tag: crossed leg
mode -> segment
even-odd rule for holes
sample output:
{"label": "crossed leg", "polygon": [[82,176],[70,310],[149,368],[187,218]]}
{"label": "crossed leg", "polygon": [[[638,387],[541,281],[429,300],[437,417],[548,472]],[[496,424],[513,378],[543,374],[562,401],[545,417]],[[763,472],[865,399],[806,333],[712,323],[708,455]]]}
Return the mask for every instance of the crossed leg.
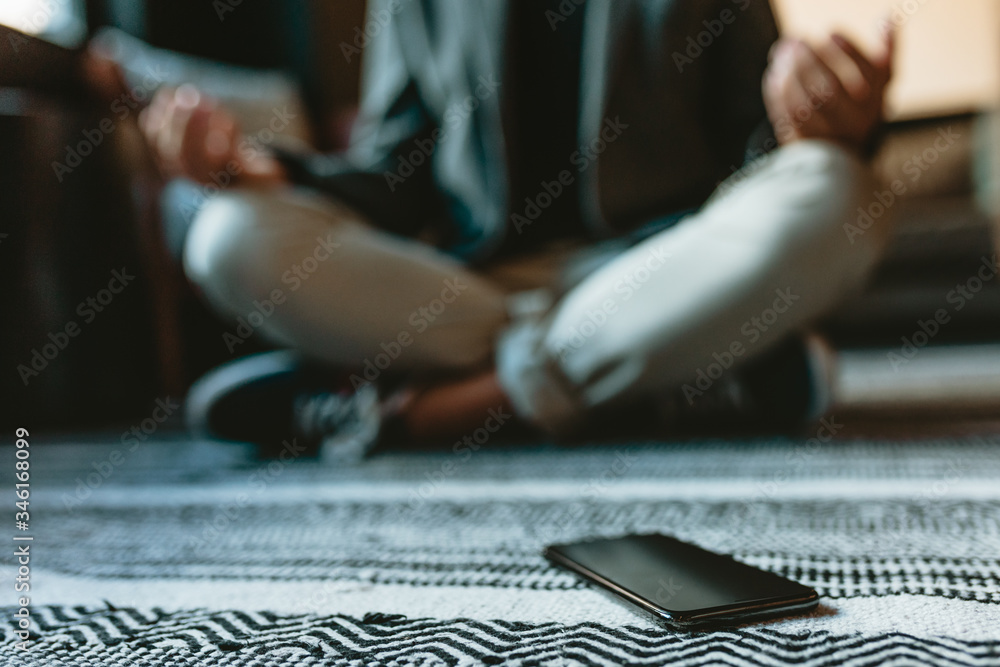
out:
{"label": "crossed leg", "polygon": [[[403,420],[415,437],[455,435],[481,424],[489,409],[510,405],[520,417],[550,431],[571,431],[591,409],[687,382],[716,355],[743,345],[742,359],[750,358],[828,310],[861,283],[878,258],[889,230],[888,221],[859,237],[846,234],[843,227],[873,188],[866,167],[853,155],[831,143],[802,140],[765,157],[743,181],[727,183],[697,214],[625,251],[590,273],[544,312],[511,319],[503,288],[427,245],[374,230],[350,209],[300,193],[235,192],[215,199],[196,219],[184,254],[187,273],[220,312],[245,316],[277,289],[285,298],[259,329],[268,339],[329,363],[379,372],[388,368],[431,376],[447,373],[451,378],[430,385],[409,402]],[[749,337],[742,327],[781,300],[781,317]]]}

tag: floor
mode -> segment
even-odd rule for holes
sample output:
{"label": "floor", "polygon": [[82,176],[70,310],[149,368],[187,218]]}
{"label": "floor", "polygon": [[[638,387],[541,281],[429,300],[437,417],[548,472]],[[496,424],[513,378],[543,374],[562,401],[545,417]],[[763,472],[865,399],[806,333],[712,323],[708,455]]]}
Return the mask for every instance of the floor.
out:
{"label": "floor", "polygon": [[[0,630],[0,664],[92,665],[633,664],[917,664],[1000,665],[1000,434],[894,440],[817,435],[813,438],[609,443],[575,446],[497,442],[426,452],[387,451],[357,465],[327,466],[302,454],[294,442],[276,459],[260,460],[244,445],[188,440],[183,434],[161,433],[138,444],[118,433],[32,440],[31,549],[30,653],[17,652],[15,595],[7,594]],[[540,551],[547,543],[634,532],[665,532],[818,588],[822,606],[811,615],[710,632],[680,633],[545,561]],[[0,580],[14,581],[18,574],[9,559],[0,569]],[[14,484],[6,465],[1,484]],[[29,655],[49,662],[16,662]]]}

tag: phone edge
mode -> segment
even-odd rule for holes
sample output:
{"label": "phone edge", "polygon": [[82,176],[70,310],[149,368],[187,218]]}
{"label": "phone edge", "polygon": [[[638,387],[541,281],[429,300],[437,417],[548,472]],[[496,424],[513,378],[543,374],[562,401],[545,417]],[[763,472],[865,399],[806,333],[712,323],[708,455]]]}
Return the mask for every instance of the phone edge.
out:
{"label": "phone edge", "polygon": [[558,551],[558,544],[544,546],[543,556],[552,562],[567,568],[659,618],[678,630],[687,631],[706,629],[721,625],[734,625],[788,615],[798,615],[815,609],[819,605],[820,596],[816,590],[798,582],[794,582],[807,589],[808,594],[801,597],[780,598],[765,606],[752,607],[750,612],[741,614],[739,608],[713,608],[719,610],[713,613],[689,615],[665,609],[606,578]]}

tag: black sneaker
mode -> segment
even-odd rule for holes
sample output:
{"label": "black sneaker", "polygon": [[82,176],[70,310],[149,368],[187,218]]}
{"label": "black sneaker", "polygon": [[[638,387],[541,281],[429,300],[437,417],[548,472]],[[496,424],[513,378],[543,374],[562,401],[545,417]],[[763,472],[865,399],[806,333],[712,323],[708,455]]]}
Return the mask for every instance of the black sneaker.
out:
{"label": "black sneaker", "polygon": [[377,388],[370,383],[353,391],[339,389],[333,371],[307,363],[293,352],[280,351],[252,355],[221,366],[202,377],[191,387],[186,402],[186,417],[190,428],[197,434],[219,439],[259,444],[263,457],[280,450],[283,441],[294,439],[310,455],[328,459],[357,459],[368,453],[378,441],[382,424],[382,414]]}
{"label": "black sneaker", "polygon": [[726,371],[708,386],[691,382],[669,393],[658,405],[661,423],[684,432],[722,431],[781,432],[793,431],[823,416],[830,406],[830,352],[826,341],[814,334],[789,338],[745,365]]}

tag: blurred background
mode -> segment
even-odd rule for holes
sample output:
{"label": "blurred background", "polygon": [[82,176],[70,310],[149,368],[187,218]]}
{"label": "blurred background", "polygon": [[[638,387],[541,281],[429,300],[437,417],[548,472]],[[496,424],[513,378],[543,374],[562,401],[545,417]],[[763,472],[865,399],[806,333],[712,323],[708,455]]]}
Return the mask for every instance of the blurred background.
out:
{"label": "blurred background", "polygon": [[[177,257],[184,221],[213,190],[164,183],[150,160],[134,124],[141,104],[159,87],[191,82],[238,111],[246,133],[262,144],[308,145],[327,152],[345,146],[356,107],[363,46],[379,26],[363,0],[2,0],[0,24],[10,27],[0,38],[0,256],[0,423],[73,430],[129,422],[147,415],[157,399],[180,399],[193,379],[217,364],[265,348],[252,336],[233,351],[223,338],[237,323],[220,320],[205,308],[183,277]],[[873,207],[859,214],[859,225],[878,223],[880,205],[895,207],[902,219],[893,245],[867,292],[821,324],[840,357],[837,400],[858,412],[892,411],[894,403],[879,396],[910,391],[909,411],[928,399],[927,388],[953,386],[952,406],[991,417],[1000,415],[1000,284],[993,268],[1000,179],[1000,4],[993,0],[840,0],[775,0],[774,8],[785,33],[817,38],[835,27],[865,42],[874,40],[880,22],[892,21],[900,32],[899,74],[889,99],[890,124],[874,163],[885,189],[873,195]],[[126,73],[125,86],[111,104],[81,87],[74,76],[79,48],[90,40],[117,61]],[[945,351],[922,353],[917,365],[906,346]],[[892,354],[907,360],[893,365]]]}
{"label": "blurred background", "polygon": [[[217,320],[198,300],[180,273],[169,220],[164,221],[164,186],[140,142],[132,100],[94,101],[66,76],[74,61],[60,49],[21,44],[5,36],[0,51],[0,248],[0,360],[4,398],[0,422],[67,428],[96,426],[147,415],[155,398],[180,398],[192,380],[210,367],[233,357],[221,339],[234,324]],[[281,2],[178,0],[5,0],[0,5],[0,23],[73,49],[92,37],[124,67],[134,101],[147,102],[158,86],[192,82],[240,112],[245,131],[265,143],[303,140],[324,151],[344,146],[358,95],[359,55],[342,53],[341,43],[353,45],[366,21],[364,0],[285,0]],[[114,271],[125,272],[127,287],[108,298]],[[174,202],[166,216],[194,214]],[[259,349],[253,337],[238,350],[241,355]],[[62,334],[75,322],[80,332],[65,341]],[[268,126],[281,129],[271,138]],[[213,192],[195,193],[202,200]]]}

